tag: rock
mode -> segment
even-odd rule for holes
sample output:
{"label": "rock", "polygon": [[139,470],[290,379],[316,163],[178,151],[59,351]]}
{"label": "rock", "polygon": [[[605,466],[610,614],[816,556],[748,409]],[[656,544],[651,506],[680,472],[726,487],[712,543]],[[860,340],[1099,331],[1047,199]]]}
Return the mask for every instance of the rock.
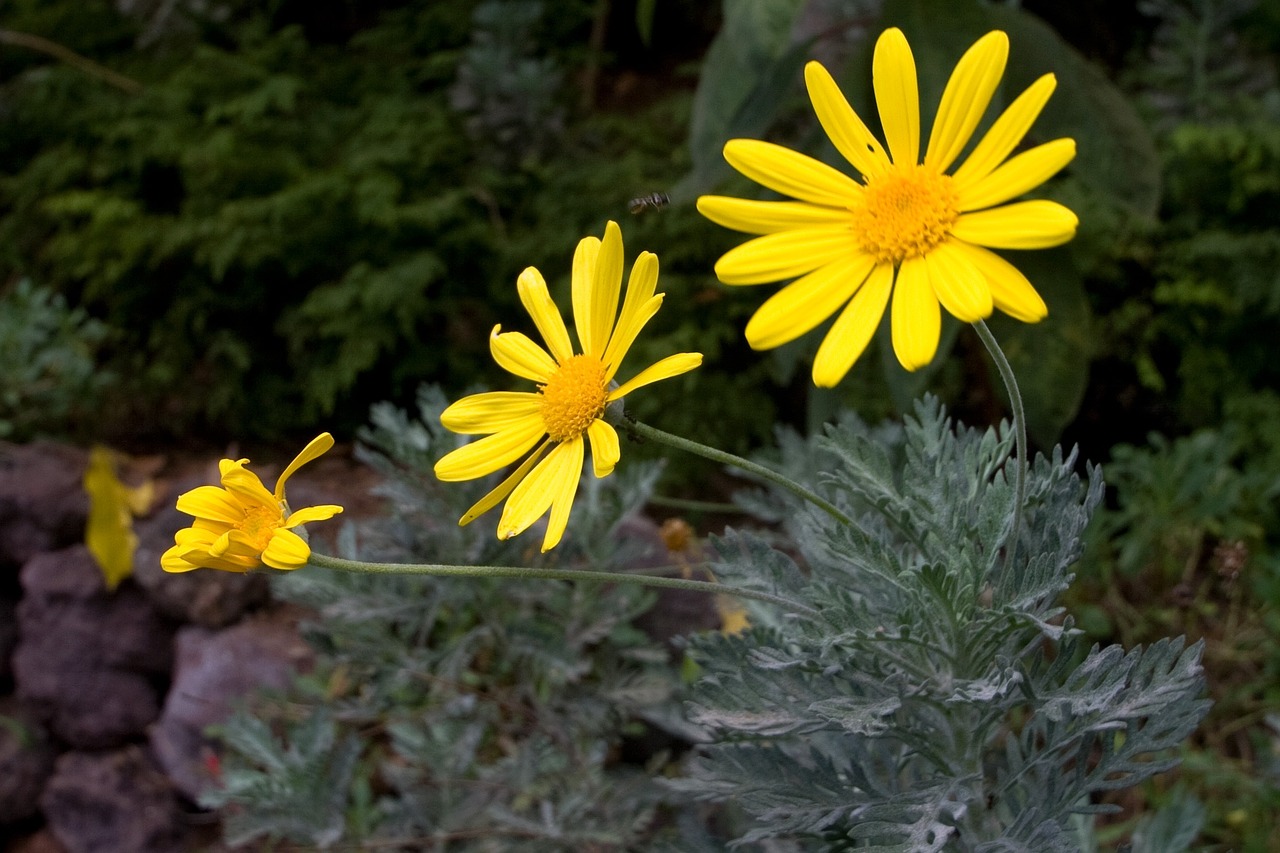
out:
{"label": "rock", "polygon": [[[175,531],[191,524],[191,517],[179,512],[169,500],[164,507],[148,518],[138,520],[134,527],[140,541],[134,559],[134,578],[146,591],[153,605],[163,614],[176,620],[211,627],[218,627],[232,623],[249,611],[266,603],[269,597],[269,575],[256,573],[243,574],[212,570],[199,570],[178,574],[165,572],[160,566],[160,556],[173,544]],[[188,488],[194,488],[200,482],[192,482]]]}
{"label": "rock", "polygon": [[178,800],[167,779],[150,764],[139,747],[129,746],[116,751],[95,753],[67,752],[57,759],[54,777],[50,779],[40,800],[41,807],[53,836],[71,853],[166,853],[184,850],[183,814]]}
{"label": "rock", "polygon": [[17,607],[17,601],[0,595],[0,692],[5,690],[3,684],[11,675],[11,657],[18,641],[18,630],[16,613]]}
{"label": "rock", "polygon": [[82,480],[87,460],[85,452],[72,447],[43,442],[17,446],[7,445],[0,449],[0,566],[18,567],[38,553],[58,549],[82,540],[88,511],[88,499],[83,490]]}
{"label": "rock", "polygon": [[226,720],[239,700],[258,688],[285,689],[296,672],[310,669],[314,655],[300,636],[293,621],[276,614],[270,617],[254,618],[218,632],[192,625],[179,630],[176,641],[176,663],[172,686],[158,722],[150,730],[151,747],[158,761],[180,792],[194,801],[211,780],[208,768],[209,757],[216,754],[214,743],[203,735],[208,726]]}
{"label": "rock", "polygon": [[159,700],[154,683],[167,675],[171,667],[173,626],[155,613],[137,586],[128,580],[110,594],[92,557],[82,545],[51,553],[35,556],[23,568],[20,576],[26,594],[18,607],[19,643],[11,658],[16,692],[38,709],[55,735],[75,748],[98,749],[113,747],[144,734],[147,725],[159,715]]}
{"label": "rock", "polygon": [[38,812],[39,797],[54,767],[55,752],[35,714],[11,697],[0,699],[0,825],[15,823],[35,816]]}
{"label": "rock", "polygon": [[10,842],[10,846],[5,849],[10,853],[67,853],[67,849],[55,838],[49,829],[45,827],[30,835]]}

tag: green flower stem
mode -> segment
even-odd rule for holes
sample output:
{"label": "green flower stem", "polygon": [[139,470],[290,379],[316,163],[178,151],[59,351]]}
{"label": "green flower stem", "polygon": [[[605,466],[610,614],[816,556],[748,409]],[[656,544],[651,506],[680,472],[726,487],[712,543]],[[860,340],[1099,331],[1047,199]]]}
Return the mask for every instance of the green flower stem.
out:
{"label": "green flower stem", "polygon": [[843,524],[853,526],[854,522],[830,502],[782,474],[738,456],[663,431],[637,421],[625,420],[618,425],[636,436],[661,443],[686,452],[701,456],[717,463],[732,466],[773,483],[821,509]]}
{"label": "green flower stem", "polygon": [[312,552],[309,563],[315,567],[365,574],[424,575],[441,577],[506,578],[529,580],[597,581],[607,583],[678,589],[715,594],[721,594],[765,602],[793,612],[812,617],[820,616],[817,610],[783,597],[761,592],[701,581],[644,575],[581,570],[523,567],[380,563],[351,560]]}
{"label": "green flower stem", "polygon": [[1027,459],[1027,439],[1024,407],[1014,373],[1005,355],[984,321],[978,320],[973,327],[992,357],[1008,392],[1013,420],[1017,461],[1015,472],[1015,491],[1011,530],[1006,565],[1012,568],[1015,564],[1026,491]]}

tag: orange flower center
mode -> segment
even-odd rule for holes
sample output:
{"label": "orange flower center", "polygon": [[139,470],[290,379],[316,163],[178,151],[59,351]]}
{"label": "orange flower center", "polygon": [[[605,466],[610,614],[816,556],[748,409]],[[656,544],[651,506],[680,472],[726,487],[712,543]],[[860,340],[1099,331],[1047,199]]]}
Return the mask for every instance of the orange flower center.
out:
{"label": "orange flower center", "polygon": [[256,550],[260,553],[266,550],[274,532],[283,522],[282,513],[274,511],[267,507],[257,505],[244,508],[245,518],[233,526],[242,531],[252,542]]}
{"label": "orange flower center", "polygon": [[958,197],[951,177],[924,167],[894,168],[876,177],[868,179],[861,207],[851,209],[853,233],[861,248],[880,262],[899,263],[906,259],[924,256],[942,242],[959,215]]}
{"label": "orange flower center", "polygon": [[606,403],[606,379],[604,366],[599,359],[585,355],[575,355],[561,363],[545,385],[539,386],[542,398],[541,415],[548,435],[555,441],[564,442],[579,438],[592,422],[602,416]]}

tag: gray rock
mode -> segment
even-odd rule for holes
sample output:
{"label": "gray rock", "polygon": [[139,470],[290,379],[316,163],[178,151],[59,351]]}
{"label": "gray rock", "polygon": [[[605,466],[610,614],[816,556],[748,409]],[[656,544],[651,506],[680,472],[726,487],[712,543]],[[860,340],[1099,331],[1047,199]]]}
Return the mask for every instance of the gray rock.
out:
{"label": "gray rock", "polygon": [[166,778],[152,766],[138,746],[129,746],[117,751],[93,753],[70,752],[58,757],[54,775],[49,781],[39,802],[51,832],[69,853],[166,853],[185,850],[183,816],[179,801]]}
{"label": "gray rock", "polygon": [[76,448],[43,442],[19,446],[9,445],[0,446],[0,567],[21,565],[38,553],[64,547],[82,539],[88,508],[88,499],[83,490],[82,481],[87,459],[85,452]]}
{"label": "gray rock", "polygon": [[159,713],[159,700],[154,683],[167,675],[171,668],[173,626],[155,613],[138,587],[127,580],[114,593],[107,593],[95,562],[82,545],[35,556],[23,568],[20,576],[26,594],[18,607],[19,643],[11,658],[16,692],[39,710],[55,735],[78,749],[99,749],[115,746],[140,736]]}
{"label": "gray rock", "polygon": [[211,781],[207,764],[209,756],[216,754],[215,744],[203,735],[208,726],[228,719],[237,702],[259,688],[285,689],[296,673],[311,668],[314,653],[301,638],[292,619],[277,614],[270,617],[254,618],[218,632],[191,625],[178,631],[176,643],[176,662],[173,682],[159,720],[150,730],[150,743],[157,760],[180,792],[195,801]]}
{"label": "gray rock", "polygon": [[0,683],[11,676],[11,657],[18,641],[18,630],[16,613],[17,601],[0,595]]}
{"label": "gray rock", "polygon": [[37,814],[39,797],[54,767],[55,752],[35,714],[13,698],[0,698],[0,825],[26,820]]}

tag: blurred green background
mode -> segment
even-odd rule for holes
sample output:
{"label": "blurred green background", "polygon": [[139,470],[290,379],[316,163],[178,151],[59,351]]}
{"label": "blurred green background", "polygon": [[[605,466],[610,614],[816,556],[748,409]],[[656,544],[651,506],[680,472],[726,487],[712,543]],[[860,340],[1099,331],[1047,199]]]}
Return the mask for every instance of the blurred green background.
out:
{"label": "blurred green background", "polygon": [[[770,288],[723,288],[710,272],[717,256],[741,239],[701,219],[692,207],[699,192],[759,193],[724,165],[719,148],[731,136],[767,137],[837,163],[803,96],[801,65],[820,57],[871,126],[870,45],[883,26],[902,26],[918,59],[926,123],[954,60],[981,32],[1000,27],[1012,38],[1009,70],[987,119],[1038,75],[1053,70],[1060,85],[1027,143],[1069,135],[1079,142],[1077,161],[1037,195],[1062,200],[1081,215],[1079,238],[1064,248],[1013,258],[1046,297],[1051,317],[1038,326],[992,321],[1021,381],[1036,445],[1080,444],[1084,457],[1104,464],[1111,489],[1073,593],[1075,614],[1096,637],[1136,643],[1179,632],[1205,638],[1215,709],[1177,774],[1141,794],[1158,805],[1180,784],[1209,804],[1205,841],[1228,850],[1280,849],[1273,816],[1280,807],[1280,518],[1280,360],[1273,354],[1280,321],[1280,0],[1175,0],[999,3],[970,0],[596,0],[473,2],[8,0],[0,13],[0,438],[19,441],[45,436],[138,449],[305,438],[324,428],[349,438],[379,400],[408,405],[424,381],[451,391],[506,382],[486,352],[491,326],[530,329],[512,286],[524,266],[537,265],[564,306],[574,243],[619,219],[630,259],[646,248],[660,255],[666,304],[632,357],[636,366],[680,349],[704,352],[704,369],[653,387],[632,404],[641,419],[736,452],[766,445],[776,424],[808,430],[845,407],[873,420],[898,414],[925,389],[938,393],[963,420],[980,426],[1004,416],[1000,385],[971,331],[947,324],[939,360],[916,375],[901,371],[881,340],[835,391],[813,389],[807,371],[820,334],[764,355],[748,350],[741,329]],[[668,207],[630,214],[628,200],[658,191],[672,197]]]}

